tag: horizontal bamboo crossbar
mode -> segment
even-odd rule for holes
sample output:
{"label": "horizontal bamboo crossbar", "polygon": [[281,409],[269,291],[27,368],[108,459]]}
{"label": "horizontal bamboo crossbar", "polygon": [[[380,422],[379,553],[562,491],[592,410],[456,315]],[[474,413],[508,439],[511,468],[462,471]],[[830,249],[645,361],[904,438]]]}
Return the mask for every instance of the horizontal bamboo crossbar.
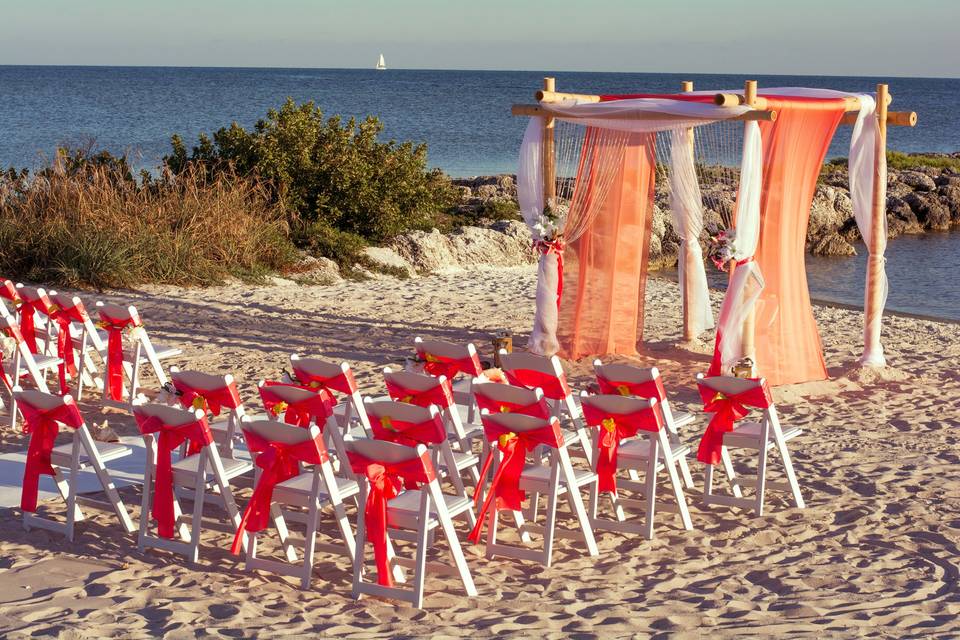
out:
{"label": "horizontal bamboo crossbar", "polygon": [[[595,119],[607,119],[616,120],[620,119],[633,120],[677,120],[688,121],[696,119],[688,116],[658,112],[636,112],[627,114],[580,116],[584,118]],[[546,107],[538,105],[527,105],[517,104],[512,106],[511,113],[515,116],[528,116],[557,117],[569,119],[578,119],[578,117],[559,114]],[[729,120],[752,121],[775,121],[777,116],[776,110],[753,110],[734,117]],[[708,122],[712,119],[704,119]]]}
{"label": "horizontal bamboo crossbar", "polygon": [[[912,127],[916,126],[918,119],[917,112],[899,112],[887,111],[887,126],[899,126]],[[847,113],[841,119],[840,124],[845,125],[852,125],[856,123],[858,113]]]}
{"label": "horizontal bamboo crossbar", "polygon": [[582,102],[596,103],[601,101],[600,95],[594,95],[570,93],[566,93],[542,90],[537,90],[534,95],[535,99],[539,102],[544,102],[548,103],[555,102],[561,102],[569,100],[576,100]]}

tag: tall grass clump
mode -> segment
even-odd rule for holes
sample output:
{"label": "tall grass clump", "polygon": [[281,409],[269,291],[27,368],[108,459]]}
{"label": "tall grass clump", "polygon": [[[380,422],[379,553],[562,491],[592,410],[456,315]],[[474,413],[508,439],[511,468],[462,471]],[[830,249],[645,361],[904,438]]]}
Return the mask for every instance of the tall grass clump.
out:
{"label": "tall grass clump", "polygon": [[55,164],[33,175],[10,170],[0,178],[0,276],[72,287],[119,288],[148,283],[183,285],[209,285],[231,275],[249,279],[290,265],[297,259],[296,251],[290,239],[289,221],[283,204],[272,198],[265,186],[254,179],[232,175],[227,170],[212,176],[189,166],[175,176],[132,178],[123,158],[118,162],[83,161],[83,154],[60,153]]}

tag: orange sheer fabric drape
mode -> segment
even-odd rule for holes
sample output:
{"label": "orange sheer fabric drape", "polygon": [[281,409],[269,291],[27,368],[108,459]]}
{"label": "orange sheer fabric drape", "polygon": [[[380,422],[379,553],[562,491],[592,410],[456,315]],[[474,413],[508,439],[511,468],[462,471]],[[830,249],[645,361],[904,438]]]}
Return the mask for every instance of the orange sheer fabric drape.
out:
{"label": "orange sheer fabric drape", "polygon": [[774,98],[767,96],[769,108],[779,112],[776,122],[760,122],[764,155],[760,237],[755,257],[766,283],[756,306],[755,340],[758,372],[774,385],[824,379],[827,375],[821,344],[811,305],[805,269],[805,242],[810,210],[820,169],[835,131],[844,112],[843,100],[826,99]]}
{"label": "orange sheer fabric drape", "polygon": [[[572,359],[601,354],[635,354],[643,332],[644,299],[649,241],[651,231],[655,174],[655,134],[631,134],[626,146],[622,164],[599,210],[582,236],[567,246],[564,256],[564,294],[561,301],[558,335],[561,357]],[[595,153],[596,149],[585,147],[583,153]],[[577,189],[591,187],[579,183]]]}

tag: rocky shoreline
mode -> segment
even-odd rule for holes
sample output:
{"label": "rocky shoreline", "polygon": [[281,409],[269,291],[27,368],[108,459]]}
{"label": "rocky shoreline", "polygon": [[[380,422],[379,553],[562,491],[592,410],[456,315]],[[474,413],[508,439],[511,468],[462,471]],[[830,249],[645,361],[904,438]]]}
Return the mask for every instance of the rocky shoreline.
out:
{"label": "rocky shoreline", "polygon": [[[370,277],[381,277],[385,274],[407,277],[479,266],[517,266],[535,263],[529,231],[519,218],[516,202],[516,187],[514,175],[497,175],[452,179],[460,192],[459,215],[477,222],[445,233],[438,230],[409,232],[396,238],[387,246],[368,248],[365,253],[368,269],[363,272]],[[889,169],[888,174],[887,205],[888,237],[946,230],[960,225],[960,171],[918,165],[909,169]],[[860,237],[853,215],[846,166],[831,165],[818,182],[812,205],[806,240],[806,250],[813,255],[855,255]],[[676,266],[680,242],[673,228],[665,185],[658,179],[650,246],[649,267],[651,272]],[[731,181],[708,181],[702,186],[706,224],[722,225],[724,216],[729,216],[734,206],[737,186]],[[331,280],[339,280],[339,275],[333,262],[316,266]],[[708,237],[704,232],[700,242],[705,246]]]}

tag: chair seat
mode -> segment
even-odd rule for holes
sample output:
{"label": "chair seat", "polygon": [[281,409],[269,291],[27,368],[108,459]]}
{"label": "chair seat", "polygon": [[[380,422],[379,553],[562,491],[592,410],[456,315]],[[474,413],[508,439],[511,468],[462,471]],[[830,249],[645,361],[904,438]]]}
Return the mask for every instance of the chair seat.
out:
{"label": "chair seat", "polygon": [[[192,487],[197,471],[199,461],[204,458],[203,453],[198,453],[174,462],[172,466],[176,485]],[[243,475],[252,469],[252,462],[225,457],[221,457],[221,461],[224,468],[225,476],[227,480]],[[210,481],[213,476],[208,463],[206,473],[206,481]]]}
{"label": "chair seat", "polygon": [[[273,499],[277,502],[298,506],[308,506],[314,476],[313,472],[306,472],[275,485]],[[341,499],[359,494],[359,485],[354,479],[335,477]],[[320,502],[329,500],[328,494],[321,490],[320,495]]]}
{"label": "chair seat", "polygon": [[[406,490],[388,502],[388,525],[394,528],[411,529],[417,529],[418,525],[417,519],[419,514],[422,491],[418,490]],[[442,494],[447,510],[452,518],[469,510],[472,506],[472,502],[465,497],[446,494]],[[435,505],[431,504],[430,517],[427,527],[428,529],[436,527],[439,523]]]}
{"label": "chair seat", "polygon": [[679,412],[673,414],[673,420],[675,427],[680,428],[688,425],[694,422],[696,418],[695,414],[687,412]]}
{"label": "chair seat", "polygon": [[[38,354],[33,356],[34,360],[41,371],[55,368],[62,362],[60,358],[54,356],[42,355]],[[13,363],[12,358],[4,360],[3,365],[4,370],[9,375],[13,375]],[[28,373],[25,363],[21,362],[20,370],[21,376]]]}
{"label": "chair seat", "polygon": [[[178,348],[154,344],[153,346],[156,355],[159,360],[161,360],[182,354],[182,350]],[[133,363],[135,355],[135,350],[129,349],[124,349],[124,362]],[[145,360],[145,353],[141,352],[141,358]]]}
{"label": "chair seat", "polygon": [[[731,432],[724,434],[723,444],[729,448],[742,448],[759,449],[762,426],[759,422],[742,422]],[[790,427],[783,430],[783,435],[784,441],[788,441],[800,435],[803,431],[798,427]],[[768,449],[776,445],[772,428],[771,428],[768,435],[768,439],[766,445]]]}
{"label": "chair seat", "polygon": [[[132,448],[120,443],[111,443],[95,441],[99,456],[103,463],[133,454]],[[54,447],[51,453],[51,460],[54,465],[61,467],[70,467],[72,455],[72,443],[66,444]],[[79,462],[81,466],[85,466],[90,463],[90,459],[85,450],[81,446]]]}
{"label": "chair seat", "polygon": [[462,452],[454,451],[453,455],[456,465],[458,471],[479,465],[480,458],[477,454],[470,452]]}
{"label": "chair seat", "polygon": [[[644,466],[649,459],[651,442],[649,437],[642,437],[621,443],[618,453],[618,463],[623,468],[634,468],[640,466]],[[689,454],[690,450],[690,446],[685,444],[675,445],[671,443],[672,458],[675,460],[680,458]]]}
{"label": "chair seat", "polygon": [[[521,489],[541,492],[545,492],[549,489],[549,485],[551,473],[551,467],[546,465],[527,465],[522,472],[519,485]],[[581,487],[586,485],[596,480],[597,476],[593,471],[574,468],[574,475],[576,486]],[[561,493],[565,488],[561,475]]]}

